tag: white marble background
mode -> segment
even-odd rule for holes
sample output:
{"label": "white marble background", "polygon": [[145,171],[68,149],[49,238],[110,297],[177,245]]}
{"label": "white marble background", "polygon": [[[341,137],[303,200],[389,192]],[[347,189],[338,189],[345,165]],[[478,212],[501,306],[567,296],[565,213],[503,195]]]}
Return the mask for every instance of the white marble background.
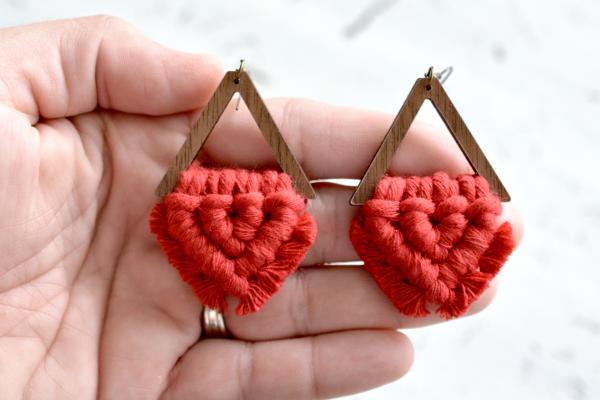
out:
{"label": "white marble background", "polygon": [[600,399],[600,263],[594,255],[600,244],[600,33],[600,3],[590,0],[533,1],[371,0],[332,0],[230,1],[152,0],[56,1],[0,0],[0,27],[41,20],[104,13],[121,16],[155,39],[178,49],[216,53],[227,66],[236,67],[239,58],[244,57],[263,95],[305,97],[396,113],[415,78],[429,66],[453,65],[456,71],[445,87],[521,209],[526,225],[526,238],[501,275],[500,293],[492,306],[479,316],[424,329],[407,331],[417,347],[414,368],[404,379],[352,399]]}

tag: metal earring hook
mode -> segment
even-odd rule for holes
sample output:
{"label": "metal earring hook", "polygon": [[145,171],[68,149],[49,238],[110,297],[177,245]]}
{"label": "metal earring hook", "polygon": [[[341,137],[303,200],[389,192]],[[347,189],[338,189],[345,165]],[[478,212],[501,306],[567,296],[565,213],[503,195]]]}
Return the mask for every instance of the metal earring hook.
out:
{"label": "metal earring hook", "polygon": [[425,74],[425,78],[429,79],[428,80],[428,83],[431,83],[431,81],[434,75],[433,70],[433,66],[431,66]]}
{"label": "metal earring hook", "polygon": [[[243,72],[245,60],[241,58],[240,63],[240,64],[236,72],[235,84],[239,83],[241,73]],[[236,103],[235,110],[238,112],[241,99],[241,95],[238,93],[237,101]]]}
{"label": "metal earring hook", "polygon": [[448,66],[440,72],[439,72],[435,74],[436,78],[440,81],[441,84],[444,84],[446,80],[450,77],[453,72],[453,68],[452,66]]}
{"label": "metal earring hook", "polygon": [[238,79],[239,81],[240,76],[244,69],[245,59],[241,59],[240,62],[238,69],[236,71],[236,79]]}
{"label": "metal earring hook", "polygon": [[434,70],[432,65],[425,74],[425,76],[428,80],[430,83],[434,76],[438,79],[441,84],[444,84],[446,80],[450,77],[453,72],[453,67],[451,66],[446,67],[446,68],[439,72],[434,73]]}

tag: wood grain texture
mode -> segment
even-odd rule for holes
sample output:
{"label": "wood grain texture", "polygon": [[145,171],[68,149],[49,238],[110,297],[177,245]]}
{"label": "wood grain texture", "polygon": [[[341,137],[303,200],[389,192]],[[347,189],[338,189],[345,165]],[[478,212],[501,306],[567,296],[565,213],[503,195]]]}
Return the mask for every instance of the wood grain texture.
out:
{"label": "wood grain texture", "polygon": [[188,137],[178,152],[174,161],[160,182],[155,192],[157,196],[162,197],[171,192],[178,182],[180,173],[188,167],[196,157],[219,119],[235,93],[238,92],[246,105],[266,140],[272,149],[277,160],[283,171],[290,176],[296,189],[306,198],[314,198],[316,195],[314,190],[302,168],[291,152],[253,83],[245,71],[228,71],[209,102],[192,128]]}
{"label": "wood grain texture", "polygon": [[376,154],[359,184],[351,200],[351,205],[359,205],[363,204],[372,197],[375,188],[387,170],[401,142],[404,138],[417,113],[426,99],[430,100],[442,119],[474,171],[488,181],[492,190],[497,193],[502,201],[510,201],[510,196],[504,186],[446,93],[443,87],[437,78],[433,77],[431,79],[421,78],[416,81],[398,114],[395,118]]}

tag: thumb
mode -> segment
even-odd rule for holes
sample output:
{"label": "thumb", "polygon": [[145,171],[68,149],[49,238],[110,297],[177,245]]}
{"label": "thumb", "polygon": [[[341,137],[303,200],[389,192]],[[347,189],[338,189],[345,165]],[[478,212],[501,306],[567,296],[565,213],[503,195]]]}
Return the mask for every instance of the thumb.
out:
{"label": "thumb", "polygon": [[193,55],[165,48],[145,37],[126,23],[114,17],[97,16],[68,20],[54,21],[0,30],[0,103],[6,104],[27,115],[33,124],[40,118],[56,118],[72,116],[93,110],[98,107],[126,112],[153,115],[164,115],[190,110],[205,105],[223,73],[218,64],[211,58],[205,55]]}

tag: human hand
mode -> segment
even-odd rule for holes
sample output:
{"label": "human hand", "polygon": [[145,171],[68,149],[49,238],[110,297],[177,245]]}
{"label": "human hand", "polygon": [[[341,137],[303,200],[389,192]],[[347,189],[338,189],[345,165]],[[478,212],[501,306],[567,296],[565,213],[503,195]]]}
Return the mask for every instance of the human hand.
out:
{"label": "human hand", "polygon": [[[107,16],[52,22],[0,30],[0,316],[0,398],[207,399],[322,398],[357,392],[397,379],[410,368],[413,353],[409,340],[395,329],[438,323],[438,318],[411,319],[399,314],[363,269],[346,267],[305,268],[290,276],[283,287],[258,313],[244,317],[228,315],[225,322],[235,339],[199,340],[201,306],[192,292],[166,260],[148,226],[148,213],[156,200],[153,191],[186,136],[197,112],[208,100],[224,72],[208,57],[170,51],[144,38],[125,23]],[[308,101],[277,99],[267,104],[292,150],[311,178],[359,178],[392,120],[388,115],[328,106]],[[319,227],[318,239],[302,264],[306,267],[322,263],[358,259],[348,239],[349,224],[356,209],[349,206],[352,189],[319,183],[316,198],[308,203]],[[271,152],[246,114],[229,109],[206,145],[206,153],[213,161],[226,165],[266,165],[272,163]],[[454,173],[468,172],[468,165],[450,139],[427,126],[415,124],[390,168],[397,173],[426,174],[441,169]],[[492,300],[493,287],[469,311],[477,312]],[[507,209],[503,218],[510,219],[520,237],[521,222]]]}

